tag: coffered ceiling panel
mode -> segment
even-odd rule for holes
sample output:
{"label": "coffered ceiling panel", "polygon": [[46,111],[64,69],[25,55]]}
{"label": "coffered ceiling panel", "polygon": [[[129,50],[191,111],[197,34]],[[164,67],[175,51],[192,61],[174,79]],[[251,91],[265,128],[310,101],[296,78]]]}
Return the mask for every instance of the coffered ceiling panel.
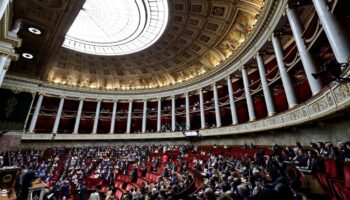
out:
{"label": "coffered ceiling panel", "polygon": [[[222,66],[223,61],[232,58],[237,50],[250,35],[261,13],[265,9],[263,0],[169,0],[169,20],[165,31],[161,38],[151,46],[141,51],[132,54],[117,56],[102,56],[85,54],[62,47],[64,37],[85,1],[55,0],[15,0],[15,17],[23,19],[23,27],[19,34],[25,42],[20,50],[31,52],[34,56],[34,60],[26,60],[22,58],[11,67],[10,73],[40,80],[54,84],[68,86],[74,88],[95,88],[103,90],[141,90],[159,87],[164,87],[186,81],[190,81]],[[42,31],[42,35],[34,35],[28,32],[28,27],[36,27]]]}

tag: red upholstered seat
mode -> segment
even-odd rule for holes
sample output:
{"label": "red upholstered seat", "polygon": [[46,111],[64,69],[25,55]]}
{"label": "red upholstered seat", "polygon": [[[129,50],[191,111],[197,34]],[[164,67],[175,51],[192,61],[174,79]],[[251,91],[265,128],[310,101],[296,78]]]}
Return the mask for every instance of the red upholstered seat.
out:
{"label": "red upholstered seat", "polygon": [[122,188],[124,183],[125,182],[121,181],[117,180],[116,182],[115,180],[115,187],[118,188]]}
{"label": "red upholstered seat", "polygon": [[335,192],[339,197],[342,200],[350,200],[350,191],[344,186],[342,182],[338,181],[333,181],[335,182],[331,182],[333,183],[333,187],[335,191]]}
{"label": "red upholstered seat", "polygon": [[115,194],[115,199],[117,200],[121,200],[123,195],[123,192],[122,191],[118,189]]}
{"label": "red upholstered seat", "polygon": [[344,184],[346,188],[350,189],[350,165],[345,165],[344,168]]}

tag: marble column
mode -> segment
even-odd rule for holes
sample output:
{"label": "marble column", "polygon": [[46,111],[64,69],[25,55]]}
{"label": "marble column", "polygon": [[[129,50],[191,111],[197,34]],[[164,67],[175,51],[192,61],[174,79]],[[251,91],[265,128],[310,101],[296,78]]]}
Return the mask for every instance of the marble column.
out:
{"label": "marble column", "polygon": [[286,96],[289,108],[291,108],[295,107],[298,103],[294,89],[289,75],[286,69],[286,67],[284,61],[284,53],[282,45],[280,40],[274,33],[272,36],[272,42],[277,62],[283,86]]}
{"label": "marble column", "polygon": [[142,133],[145,133],[146,131],[147,114],[147,99],[145,99],[144,102],[143,106],[143,110],[142,125]]}
{"label": "marble column", "polygon": [[131,130],[131,126],[132,124],[131,125],[132,120],[131,122],[132,118],[132,105],[133,101],[131,100],[129,100],[128,114],[127,118],[127,122],[126,133],[127,133],[129,134]]}
{"label": "marble column", "polygon": [[161,132],[161,98],[156,99],[158,100],[158,104],[157,115],[157,132]]}
{"label": "marble column", "polygon": [[9,2],[9,0],[1,0],[0,5],[0,20],[2,20],[2,16],[3,17],[6,10],[8,6]]}
{"label": "marble column", "polygon": [[242,70],[242,74],[244,86],[244,88],[246,100],[248,111],[249,117],[249,121],[254,121],[256,118],[254,108],[254,106],[250,92],[249,85],[249,81],[247,72],[245,68],[243,66]]}
{"label": "marble column", "polygon": [[259,72],[261,82],[264,96],[265,100],[266,108],[267,108],[268,116],[273,116],[276,112],[273,100],[270,89],[267,82],[266,75],[266,71],[264,62],[263,57],[259,52],[256,56]]}
{"label": "marble column", "polygon": [[29,133],[34,133],[34,131],[37,121],[41,107],[43,99],[43,94],[40,94],[37,101],[36,105],[31,121],[29,128]]}
{"label": "marble column", "polygon": [[216,83],[213,84],[213,89],[214,103],[215,109],[216,123],[216,127],[221,127],[221,117],[219,103],[217,90]]}
{"label": "marble column", "polygon": [[189,97],[188,93],[185,93],[185,104],[186,120],[186,130],[190,130],[190,108],[189,101]]}
{"label": "marble column", "polygon": [[10,61],[10,58],[6,57],[8,56],[0,55],[0,86],[2,85],[3,81],[8,69]]}
{"label": "marble column", "polygon": [[205,129],[206,127],[205,115],[204,104],[203,93],[202,89],[199,89],[199,99],[200,103],[199,101],[200,109],[200,115],[201,125],[201,129]]}
{"label": "marble column", "polygon": [[228,91],[230,106],[232,122],[233,125],[238,124],[238,119],[236,107],[234,98],[233,93],[232,82],[230,77],[228,75],[227,80]]}
{"label": "marble column", "polygon": [[303,38],[303,30],[304,28],[302,24],[298,14],[294,8],[287,8],[287,11],[286,11],[289,23],[296,43],[297,48],[299,52],[301,61],[303,65],[305,72],[311,88],[312,94],[315,95],[322,89],[322,85],[320,80],[313,77],[312,74],[317,72],[318,71],[317,66],[312,56],[307,47]]}
{"label": "marble column", "polygon": [[173,96],[171,97],[172,103],[171,109],[171,114],[172,118],[171,116],[172,124],[172,130],[174,133],[175,129],[176,119],[175,100],[175,96]]}
{"label": "marble column", "polygon": [[58,130],[59,125],[61,118],[61,116],[63,108],[65,98],[63,97],[61,97],[59,104],[58,110],[56,114],[54,125],[52,131],[52,133],[56,134]]}
{"label": "marble column", "polygon": [[114,134],[115,128],[116,113],[117,109],[117,105],[118,101],[116,100],[114,100],[113,103],[112,116],[111,121],[110,132],[108,133],[113,134]]}
{"label": "marble column", "polygon": [[101,100],[98,100],[97,103],[95,114],[95,116],[94,121],[92,134],[96,134],[97,132],[99,119],[100,111],[101,104]]}
{"label": "marble column", "polygon": [[339,63],[347,63],[347,62],[350,57],[350,41],[348,35],[349,32],[344,29],[338,19],[334,16],[327,4],[327,0],[312,0],[316,11],[319,17],[319,19],[321,23],[331,47],[335,55],[336,59]]}
{"label": "marble column", "polygon": [[81,98],[79,104],[77,113],[74,127],[73,134],[77,134],[79,130],[79,127],[81,118],[82,112],[84,101],[84,100],[85,99]]}

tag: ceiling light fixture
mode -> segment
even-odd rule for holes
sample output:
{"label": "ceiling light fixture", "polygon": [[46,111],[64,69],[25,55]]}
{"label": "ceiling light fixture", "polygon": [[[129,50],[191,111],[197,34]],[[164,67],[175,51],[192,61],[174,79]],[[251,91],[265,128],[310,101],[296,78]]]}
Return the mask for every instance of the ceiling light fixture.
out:
{"label": "ceiling light fixture", "polygon": [[30,32],[36,35],[40,35],[43,33],[38,29],[33,27],[29,27],[28,30]]}
{"label": "ceiling light fixture", "polygon": [[28,59],[33,59],[34,57],[32,54],[28,53],[22,53],[22,57]]}

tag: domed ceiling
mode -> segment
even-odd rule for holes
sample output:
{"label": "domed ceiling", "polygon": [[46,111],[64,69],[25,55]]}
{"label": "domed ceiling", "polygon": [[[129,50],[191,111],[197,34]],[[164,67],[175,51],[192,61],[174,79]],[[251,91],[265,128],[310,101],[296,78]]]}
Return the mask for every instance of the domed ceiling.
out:
{"label": "domed ceiling", "polygon": [[[53,0],[16,0],[15,5],[15,17],[23,20],[22,30],[18,33],[25,43],[18,53],[31,52],[34,56],[34,60],[27,60],[23,58],[13,64],[9,72],[14,75],[41,80],[59,86],[79,88],[122,91],[127,90],[142,90],[169,86],[203,77],[211,71],[221,67],[223,62],[231,59],[239,47],[245,44],[265,7],[265,0],[222,0],[218,1],[198,0],[167,0],[169,14],[164,32],[148,48],[138,51],[134,50],[121,55],[92,55],[90,51],[84,53],[66,48],[65,36],[70,29],[79,12],[83,12],[85,1]],[[43,34],[38,36],[32,34],[27,31],[31,26],[40,29]],[[111,29],[116,32],[121,31],[107,20],[103,29]],[[144,0],[140,3],[160,3],[164,0]],[[103,14],[95,13],[93,14],[102,18],[108,16]],[[102,43],[97,37],[96,42]]]}

